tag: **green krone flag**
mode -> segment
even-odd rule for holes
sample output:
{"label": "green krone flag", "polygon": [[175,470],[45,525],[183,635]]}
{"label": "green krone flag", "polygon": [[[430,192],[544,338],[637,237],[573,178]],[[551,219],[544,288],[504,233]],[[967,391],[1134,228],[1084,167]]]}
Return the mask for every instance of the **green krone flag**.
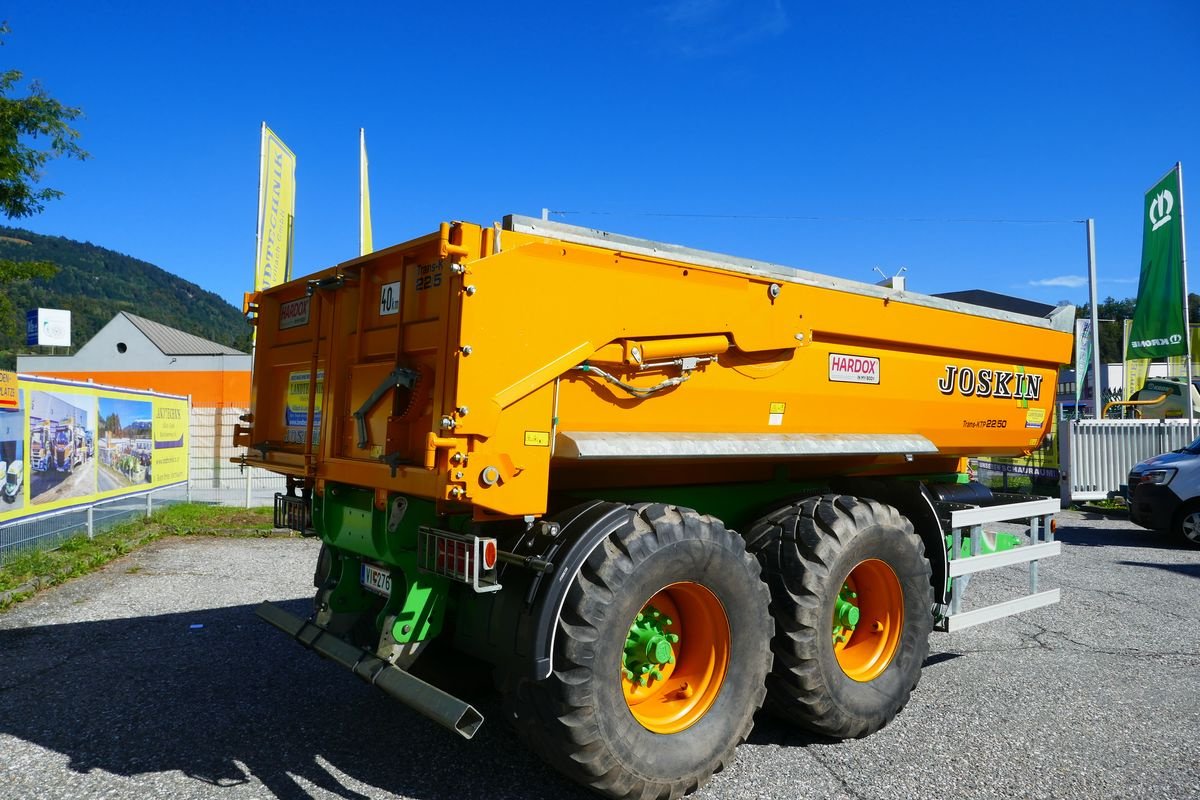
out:
{"label": "green krone flag", "polygon": [[1187,350],[1185,309],[1183,293],[1183,255],[1182,198],[1178,166],[1172,170],[1147,193],[1145,199],[1143,243],[1139,287],[1126,355],[1128,359],[1165,357],[1185,354]]}

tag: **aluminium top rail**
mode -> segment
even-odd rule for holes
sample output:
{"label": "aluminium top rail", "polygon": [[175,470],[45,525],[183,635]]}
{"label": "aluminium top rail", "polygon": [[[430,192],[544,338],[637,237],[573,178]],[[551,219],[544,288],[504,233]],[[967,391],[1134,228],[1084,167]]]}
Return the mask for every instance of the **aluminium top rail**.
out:
{"label": "aluminium top rail", "polygon": [[1075,317],[1074,306],[1059,306],[1046,318],[1015,313],[977,305],[825,275],[777,264],[692,248],[520,215],[506,215],[500,229],[545,236],[567,242],[612,248],[625,252],[647,255],[805,285],[842,291],[921,306],[1065,332],[1071,332]]}

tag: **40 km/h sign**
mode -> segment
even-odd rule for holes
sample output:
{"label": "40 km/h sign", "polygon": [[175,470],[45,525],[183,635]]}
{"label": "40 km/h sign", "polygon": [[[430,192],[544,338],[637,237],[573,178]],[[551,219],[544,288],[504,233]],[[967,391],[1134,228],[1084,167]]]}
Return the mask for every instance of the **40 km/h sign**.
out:
{"label": "40 km/h sign", "polygon": [[381,316],[386,315],[393,315],[399,312],[400,304],[401,282],[392,282],[382,286],[380,292],[380,302],[379,313]]}

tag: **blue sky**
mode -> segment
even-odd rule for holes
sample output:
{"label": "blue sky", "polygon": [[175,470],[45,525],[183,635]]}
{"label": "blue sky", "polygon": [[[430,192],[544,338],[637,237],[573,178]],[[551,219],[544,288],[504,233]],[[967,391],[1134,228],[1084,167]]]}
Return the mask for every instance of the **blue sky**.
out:
{"label": "blue sky", "polygon": [[871,281],[906,266],[910,288],[928,293],[981,287],[1048,302],[1087,300],[1084,217],[1095,217],[1100,297],[1136,294],[1143,192],[1177,161],[1184,162],[1185,187],[1200,186],[1200,3],[1181,2],[845,4],[718,0],[628,3],[431,4],[10,2],[2,13],[13,29],[0,53],[0,66],[19,68],[59,99],[86,111],[79,125],[89,161],[55,163],[45,183],[67,193],[40,216],[11,224],[96,243],[148,260],[239,303],[253,280],[260,124],[264,119],[297,154],[296,275],[357,255],[357,129],[367,128],[376,247],[428,233],[449,218],[489,224],[509,212],[572,211],[555,219]]}
{"label": "blue sky", "polygon": [[148,400],[131,400],[106,397],[100,396],[99,401],[99,414],[102,419],[114,413],[118,416],[123,427],[129,427],[134,421],[141,420],[152,421],[153,414],[152,409],[152,402]]}

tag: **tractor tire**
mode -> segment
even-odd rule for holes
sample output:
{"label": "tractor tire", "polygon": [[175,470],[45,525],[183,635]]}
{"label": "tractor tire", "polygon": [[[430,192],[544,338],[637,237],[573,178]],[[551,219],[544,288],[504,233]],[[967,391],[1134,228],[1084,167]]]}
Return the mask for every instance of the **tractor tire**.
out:
{"label": "tractor tire", "polygon": [[891,506],[850,496],[824,495],[780,509],[757,522],[746,536],[748,547],[759,559],[771,593],[776,632],[772,645],[775,663],[767,681],[767,708],[776,715],[825,736],[839,739],[863,737],[883,727],[905,706],[920,677],[933,625],[931,567],[910,522]]}
{"label": "tractor tire", "polygon": [[572,581],[556,625],[552,674],[543,681],[522,680],[507,693],[508,713],[519,735],[548,763],[576,782],[611,798],[677,798],[700,787],[731,761],[736,747],[746,738],[765,696],[764,679],[771,666],[769,596],[756,560],[746,552],[743,539],[716,519],[690,510],[657,503],[630,507],[628,521],[593,550]]}

